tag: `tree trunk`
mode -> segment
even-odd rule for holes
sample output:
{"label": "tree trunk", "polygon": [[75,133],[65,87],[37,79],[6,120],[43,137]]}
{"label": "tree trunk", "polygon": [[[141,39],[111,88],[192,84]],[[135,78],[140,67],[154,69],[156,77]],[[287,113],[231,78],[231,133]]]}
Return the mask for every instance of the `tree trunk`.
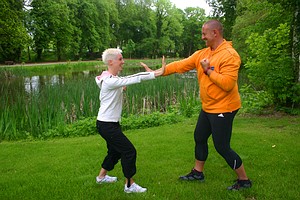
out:
{"label": "tree trunk", "polygon": [[31,61],[30,49],[29,45],[27,48],[28,56],[28,61]]}
{"label": "tree trunk", "polygon": [[37,60],[40,61],[42,57],[42,53],[43,49],[39,48],[37,48]]}
{"label": "tree trunk", "polygon": [[300,22],[299,7],[299,3],[298,0],[295,4],[295,8],[293,24],[293,36],[292,53],[292,57],[294,65],[295,72],[299,72],[297,73],[296,73],[298,77],[296,77],[299,83],[300,81],[300,61],[299,63],[300,57]]}

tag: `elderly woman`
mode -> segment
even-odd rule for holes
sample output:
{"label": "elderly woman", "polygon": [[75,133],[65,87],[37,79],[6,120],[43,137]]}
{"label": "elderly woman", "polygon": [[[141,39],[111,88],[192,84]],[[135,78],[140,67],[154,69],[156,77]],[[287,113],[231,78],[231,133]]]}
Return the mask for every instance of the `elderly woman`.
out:
{"label": "elderly woman", "polygon": [[121,159],[122,170],[126,180],[124,190],[127,193],[138,193],[145,192],[148,190],[135,183],[132,177],[136,174],[136,150],[134,146],[130,141],[123,133],[119,123],[121,118],[122,106],[122,96],[123,88],[128,85],[139,83],[142,81],[154,79],[158,76],[161,76],[164,72],[165,63],[163,58],[162,66],[159,70],[153,71],[148,68],[142,63],[146,70],[152,72],[143,72],[124,77],[119,77],[118,74],[123,68],[124,61],[121,50],[116,48],[111,48],[104,51],[102,57],[103,62],[107,65],[108,70],[101,73],[101,75],[95,78],[96,82],[100,89],[100,108],[98,114],[96,123],[99,134],[103,137],[107,144],[107,155],[102,163],[102,167],[96,179],[97,184],[117,182],[117,177],[112,177],[106,174],[107,172],[112,170],[119,160]]}

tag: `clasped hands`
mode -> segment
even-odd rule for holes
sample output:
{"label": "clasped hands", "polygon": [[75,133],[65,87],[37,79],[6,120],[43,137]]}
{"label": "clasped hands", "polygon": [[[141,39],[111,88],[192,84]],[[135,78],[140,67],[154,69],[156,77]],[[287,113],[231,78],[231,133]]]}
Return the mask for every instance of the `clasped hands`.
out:
{"label": "clasped hands", "polygon": [[140,63],[145,69],[147,72],[154,72],[155,76],[155,77],[163,75],[165,71],[166,61],[165,63],[165,58],[163,55],[162,60],[162,67],[156,70],[153,70],[148,67],[145,63],[141,62]]}

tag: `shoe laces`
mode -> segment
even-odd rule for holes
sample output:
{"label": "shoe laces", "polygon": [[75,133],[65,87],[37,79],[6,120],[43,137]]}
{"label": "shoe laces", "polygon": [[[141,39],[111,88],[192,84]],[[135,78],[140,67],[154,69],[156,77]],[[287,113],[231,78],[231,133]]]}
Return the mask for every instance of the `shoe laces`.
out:
{"label": "shoe laces", "polygon": [[240,182],[237,178],[237,181],[236,179],[234,185],[231,186],[233,190],[234,189],[239,189],[241,185],[240,186]]}
{"label": "shoe laces", "polygon": [[106,175],[102,178],[97,180],[99,181],[97,182],[115,182],[115,177],[111,177],[111,176]]}
{"label": "shoe laces", "polygon": [[139,190],[143,188],[142,187],[135,183],[133,183],[132,186],[135,190]]}

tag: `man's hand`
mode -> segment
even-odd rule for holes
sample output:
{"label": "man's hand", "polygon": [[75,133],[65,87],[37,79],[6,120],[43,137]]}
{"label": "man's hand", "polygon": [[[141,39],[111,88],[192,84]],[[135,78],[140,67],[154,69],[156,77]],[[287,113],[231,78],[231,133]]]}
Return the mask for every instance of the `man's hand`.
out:
{"label": "man's hand", "polygon": [[204,59],[200,61],[201,65],[203,69],[204,70],[209,68],[210,66],[210,61],[206,58],[204,58]]}
{"label": "man's hand", "polygon": [[155,73],[156,78],[158,76],[160,76],[164,74],[166,65],[165,58],[163,55],[162,60],[162,67],[154,71]]}
{"label": "man's hand", "polygon": [[166,61],[165,63],[165,58],[163,55],[162,60],[162,67],[156,70],[155,71],[149,68],[145,63],[141,62],[140,63],[145,69],[147,72],[154,72],[155,76],[155,77],[163,75],[165,71]]}
{"label": "man's hand", "polygon": [[203,72],[207,75],[208,75],[212,72],[208,72],[210,69],[210,61],[206,58],[204,58],[204,59],[200,61],[200,63],[203,69]]}

